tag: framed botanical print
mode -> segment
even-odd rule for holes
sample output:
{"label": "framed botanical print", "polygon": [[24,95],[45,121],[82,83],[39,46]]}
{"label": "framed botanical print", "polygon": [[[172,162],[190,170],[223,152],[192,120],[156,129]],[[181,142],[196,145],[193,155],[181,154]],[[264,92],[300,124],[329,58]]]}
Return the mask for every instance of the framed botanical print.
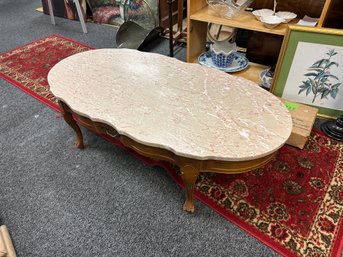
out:
{"label": "framed botanical print", "polygon": [[292,101],[307,104],[318,108],[318,115],[323,117],[336,118],[343,113],[343,30],[311,27],[299,26],[289,26],[288,32],[286,33],[277,65],[271,92],[277,96]]}

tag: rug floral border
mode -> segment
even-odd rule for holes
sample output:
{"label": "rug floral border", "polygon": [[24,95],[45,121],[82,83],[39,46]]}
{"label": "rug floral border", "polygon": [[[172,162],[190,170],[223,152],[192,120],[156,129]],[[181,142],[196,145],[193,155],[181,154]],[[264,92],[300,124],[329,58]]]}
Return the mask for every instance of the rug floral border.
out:
{"label": "rug floral border", "polygon": [[[22,65],[19,64],[11,67],[14,64],[12,60],[4,61],[4,60],[12,56],[20,54],[20,58],[24,58],[29,55],[29,52],[34,49],[42,52],[46,51],[44,45],[48,43],[50,47],[60,45],[59,47],[66,50],[70,50],[69,56],[71,55],[93,49],[94,48],[70,39],[68,39],[56,34],[53,34],[48,36],[1,54],[0,57],[0,76],[29,94],[56,110],[59,111],[57,101],[53,94],[50,92],[46,77],[41,77],[37,79],[31,79],[30,76],[32,73],[31,69],[25,73],[20,72]],[[49,52],[46,52],[47,67],[43,67],[47,73],[52,67],[52,65],[65,58],[65,57],[52,61],[52,57]]]}
{"label": "rug floral border", "polygon": [[[271,220],[271,215],[260,211],[257,207],[253,206],[243,199],[245,190],[240,189],[241,196],[228,190],[221,185],[216,184],[205,175],[200,174],[200,178],[196,185],[196,190],[199,192],[198,197],[221,213],[226,212],[226,216],[231,222],[233,213],[237,218],[233,222],[281,254],[286,253],[275,247],[275,243],[286,249],[287,256],[326,257],[331,255],[336,252],[339,257],[342,246],[341,238],[343,235],[342,223],[343,211],[343,144],[329,140],[322,135],[317,133],[312,133],[307,146],[318,144],[337,151],[338,155],[336,159],[334,174],[331,181],[326,190],[325,196],[321,203],[317,213],[311,223],[312,223],[310,230],[306,237],[300,235],[278,221],[277,218]],[[249,227],[258,233],[252,233],[248,231]],[[259,173],[262,169],[259,169],[251,172]],[[240,187],[244,189],[244,181],[242,181]],[[219,205],[220,210],[213,205]],[[208,203],[207,198],[213,203]],[[278,215],[282,215],[281,211]],[[337,242],[332,244],[336,240]]]}

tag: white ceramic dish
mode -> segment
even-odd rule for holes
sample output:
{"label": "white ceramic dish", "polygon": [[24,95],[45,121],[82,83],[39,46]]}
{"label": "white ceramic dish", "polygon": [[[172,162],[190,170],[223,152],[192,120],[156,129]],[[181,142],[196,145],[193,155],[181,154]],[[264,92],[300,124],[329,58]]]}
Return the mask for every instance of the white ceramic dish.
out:
{"label": "white ceramic dish", "polygon": [[287,23],[291,21],[293,19],[297,17],[297,15],[295,13],[286,11],[280,11],[276,13],[276,16],[286,19],[285,20],[283,23]]}
{"label": "white ceramic dish", "polygon": [[270,9],[258,9],[260,10],[255,10],[251,13],[255,16],[257,20],[261,21],[261,17],[264,17],[271,16],[275,13]]}
{"label": "white ceramic dish", "polygon": [[269,28],[273,28],[280,24],[281,22],[282,24],[285,20],[285,19],[275,15],[270,15],[272,16],[263,16],[261,17],[261,21],[264,25],[265,27]]}
{"label": "white ceramic dish", "polygon": [[223,41],[221,42],[216,42],[210,46],[211,50],[212,50],[218,54],[221,52],[224,54],[228,54],[234,51],[237,51],[237,47],[236,43],[231,43],[227,41]]}

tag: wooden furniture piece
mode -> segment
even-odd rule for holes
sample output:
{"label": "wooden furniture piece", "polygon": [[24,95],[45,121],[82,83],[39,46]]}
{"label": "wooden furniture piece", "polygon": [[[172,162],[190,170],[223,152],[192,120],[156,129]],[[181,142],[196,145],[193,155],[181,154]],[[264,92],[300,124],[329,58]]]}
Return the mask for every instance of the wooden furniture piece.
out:
{"label": "wooden furniture piece", "polygon": [[182,178],[186,186],[186,198],[184,210],[194,212],[193,192],[196,180],[200,172],[215,172],[229,174],[245,172],[259,167],[268,162],[289,137],[292,129],[292,122],[290,114],[280,100],[251,81],[196,64],[191,64],[158,54],[141,52],[127,49],[99,49],[76,54],[61,61],[52,68],[48,75],[48,80],[51,92],[57,97],[65,121],[73,128],[77,135],[76,145],[80,148],[84,147],[82,134],[72,115],[74,115],[87,127],[116,138],[126,146],[145,156],[170,162],[180,167]]}
{"label": "wooden furniture piece", "polygon": [[[179,26],[183,24],[182,23],[183,17],[186,17],[186,4],[187,4],[186,0],[163,0],[159,1],[159,25],[165,29],[169,29],[169,22],[171,16],[173,25],[176,24]],[[170,2],[172,3],[172,15],[170,16],[169,10]]]}
{"label": "wooden furniture piece", "polygon": [[[80,4],[78,0],[69,0],[74,2],[77,12],[81,25],[83,32],[84,33],[88,33],[87,30],[85,23],[85,21],[82,12]],[[48,0],[48,5],[51,21],[53,25],[56,25],[53,9],[52,2],[52,0]],[[65,0],[60,0],[63,1]]]}
{"label": "wooden furniture piece", "polygon": [[0,257],[16,257],[16,253],[13,245],[7,228],[5,225],[1,225],[0,228]]}
{"label": "wooden furniture piece", "polygon": [[[208,24],[211,23],[257,32],[265,33],[283,37],[287,30],[288,24],[282,24],[272,29],[265,27],[261,22],[257,20],[251,12],[247,11],[243,11],[236,16],[230,19],[218,17],[209,13],[209,8],[206,0],[188,0],[187,5],[187,26],[188,30],[187,37],[187,62],[197,62],[197,57],[205,51]],[[249,67],[245,70],[234,74],[249,79],[257,83],[259,82],[259,76],[260,72],[268,67],[265,66],[258,63],[250,63]],[[331,0],[323,0],[324,5],[323,5],[318,25],[322,26],[324,23],[330,6]],[[284,1],[286,6],[295,5],[295,2],[303,2],[301,1]],[[290,24],[296,23],[299,19],[294,19]],[[256,0],[256,2],[273,2],[272,0],[268,1],[260,1]],[[266,6],[261,6],[261,8],[268,8],[267,4]],[[278,46],[281,47],[281,42]],[[278,3],[283,1],[280,0]]]}
{"label": "wooden furniture piece", "polygon": [[[172,57],[174,56],[174,46],[176,42],[182,38],[184,38],[186,34],[183,27],[184,11],[186,10],[185,5],[185,0],[166,0],[164,1],[160,1],[160,25],[165,28],[168,33],[169,41],[169,56]],[[176,23],[176,32],[173,28]],[[177,9],[175,9],[177,3]],[[165,10],[168,9],[168,12]],[[168,24],[165,22],[168,21]]]}

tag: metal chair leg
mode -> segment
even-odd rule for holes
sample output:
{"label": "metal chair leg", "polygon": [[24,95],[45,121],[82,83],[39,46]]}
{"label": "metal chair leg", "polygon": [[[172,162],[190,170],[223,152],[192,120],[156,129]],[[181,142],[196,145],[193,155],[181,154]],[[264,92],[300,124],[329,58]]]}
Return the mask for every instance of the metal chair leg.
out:
{"label": "metal chair leg", "polygon": [[86,27],[82,11],[78,0],[73,0],[75,4],[77,11],[80,21],[82,29],[84,33],[88,33]]}
{"label": "metal chair leg", "polygon": [[55,20],[53,9],[51,0],[48,0],[48,4],[49,12],[52,24],[55,25],[56,25]]}
{"label": "metal chair leg", "polygon": [[[75,4],[80,21],[82,29],[84,33],[88,33],[87,29],[86,28],[85,21],[82,12],[81,7],[78,0],[73,0]],[[48,0],[48,5],[51,21],[53,25],[56,25],[55,20],[52,4],[52,0]]]}

